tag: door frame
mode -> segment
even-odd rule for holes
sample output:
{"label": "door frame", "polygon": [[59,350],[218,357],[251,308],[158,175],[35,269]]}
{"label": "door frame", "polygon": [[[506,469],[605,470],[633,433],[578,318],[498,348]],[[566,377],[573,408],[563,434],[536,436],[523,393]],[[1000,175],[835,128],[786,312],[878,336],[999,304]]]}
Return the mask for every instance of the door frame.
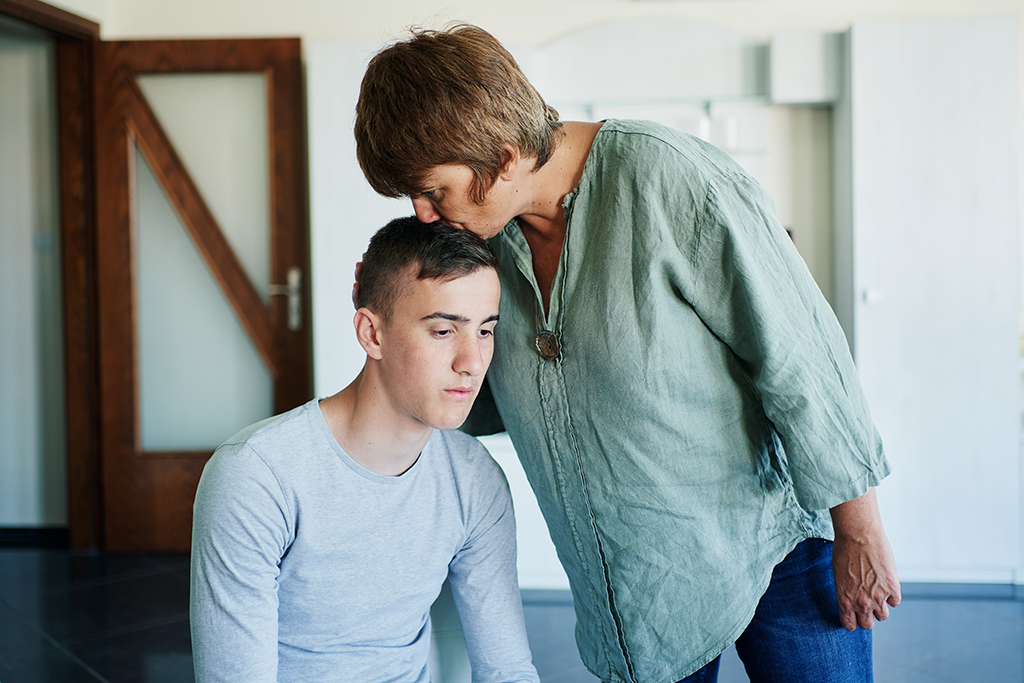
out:
{"label": "door frame", "polygon": [[94,46],[99,39],[100,24],[36,0],[0,0],[0,14],[45,30],[55,38],[58,167],[64,343],[65,405],[69,543],[72,549],[94,551],[103,548],[99,450],[99,392],[96,290],[95,162],[92,69]]}
{"label": "door frame", "polygon": [[[37,0],[0,0],[0,14],[43,30],[53,37],[57,119],[57,148],[64,354],[68,542],[72,550],[98,552],[108,548],[104,487],[104,440],[101,339],[99,245],[97,124],[95,67],[100,41],[100,24]],[[302,306],[303,333],[273,340],[273,355],[304,347],[306,369],[275,384],[275,407],[293,403],[301,393],[306,401],[312,394],[309,269],[308,242],[299,257],[304,267]],[[296,186],[277,187],[302,205],[298,221],[308,230],[308,192],[305,170],[300,170]],[[291,153],[279,155],[287,162],[305,167],[305,127],[301,125],[301,141],[290,141]],[[285,114],[299,121],[305,121],[304,98],[298,97]],[[284,300],[273,305],[275,317],[284,314]],[[301,76],[291,79],[301,88]]]}
{"label": "door frame", "polygon": [[[273,415],[302,405],[312,397],[310,345],[309,265],[304,113],[300,40],[296,38],[217,39],[103,41],[95,45],[96,159],[97,296],[100,381],[101,480],[103,488],[104,548],[112,552],[187,552],[190,544],[192,509],[196,485],[215,444],[207,450],[149,450],[143,447],[141,423],[138,310],[137,220],[134,205],[134,151],[140,151],[207,268],[273,379]],[[269,282],[254,282],[245,270],[136,80],[141,74],[248,73],[261,75],[266,83],[269,223]],[[261,294],[270,285],[276,295],[267,303]]]}

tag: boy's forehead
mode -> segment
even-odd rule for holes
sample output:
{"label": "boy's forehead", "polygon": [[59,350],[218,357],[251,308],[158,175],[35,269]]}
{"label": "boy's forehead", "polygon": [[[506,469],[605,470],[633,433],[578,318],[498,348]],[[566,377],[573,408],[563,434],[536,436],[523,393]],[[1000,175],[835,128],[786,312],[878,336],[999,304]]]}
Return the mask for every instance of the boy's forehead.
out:
{"label": "boy's forehead", "polygon": [[[418,267],[405,269],[400,275],[402,281],[399,285],[395,313],[411,318],[407,322],[438,313],[461,315],[479,314],[481,309],[493,308],[497,312],[500,290],[496,273],[493,268],[481,267],[463,276],[440,278],[416,278]],[[493,314],[489,310],[486,315]]]}

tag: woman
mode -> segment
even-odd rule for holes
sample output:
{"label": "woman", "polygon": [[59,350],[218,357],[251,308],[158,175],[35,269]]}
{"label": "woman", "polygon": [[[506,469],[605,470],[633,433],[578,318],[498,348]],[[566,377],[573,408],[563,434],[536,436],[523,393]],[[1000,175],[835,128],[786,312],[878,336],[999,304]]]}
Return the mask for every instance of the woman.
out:
{"label": "woman", "polygon": [[462,25],[443,32],[422,31],[379,52],[368,66],[357,107],[357,156],[369,182],[381,195],[410,197],[421,222],[443,221],[488,238],[501,263],[502,319],[489,378],[498,408],[534,489],[573,591],[580,651],[585,664],[604,681],[715,680],[719,653],[734,642],[753,681],[871,681],[870,627],[900,601],[893,557],[880,522],[873,487],[890,471],[866,406],[841,329],[780,225],[770,198],[727,155],[695,138],[646,122],[560,123],[497,40],[477,27]]}

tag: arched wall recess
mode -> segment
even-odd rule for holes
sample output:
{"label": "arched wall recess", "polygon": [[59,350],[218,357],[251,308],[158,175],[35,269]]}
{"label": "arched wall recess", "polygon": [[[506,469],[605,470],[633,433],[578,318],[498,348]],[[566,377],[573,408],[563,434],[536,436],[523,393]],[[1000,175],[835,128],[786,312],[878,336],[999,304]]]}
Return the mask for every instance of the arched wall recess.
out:
{"label": "arched wall recess", "polygon": [[609,103],[627,101],[660,102],[736,99],[768,99],[768,45],[745,35],[714,25],[672,18],[640,18],[599,24],[570,33],[540,46],[537,51],[535,84],[546,98],[561,104]]}
{"label": "arched wall recess", "polygon": [[641,18],[603,23],[575,31],[547,43],[530,52],[524,68],[546,101],[558,110],[563,120],[644,119],[655,121],[706,140],[727,152],[761,183],[770,186],[767,157],[768,44],[739,33],[713,25],[673,18]]}

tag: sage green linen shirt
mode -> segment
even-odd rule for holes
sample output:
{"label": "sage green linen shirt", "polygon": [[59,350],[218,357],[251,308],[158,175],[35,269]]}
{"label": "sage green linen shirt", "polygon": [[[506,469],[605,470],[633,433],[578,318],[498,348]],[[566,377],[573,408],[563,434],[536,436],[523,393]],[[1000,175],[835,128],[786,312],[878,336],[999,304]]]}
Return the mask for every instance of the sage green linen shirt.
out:
{"label": "sage green linen shirt", "polygon": [[[772,199],[725,154],[696,138],[647,122],[606,121],[595,141],[578,188],[565,198],[567,233],[546,316],[527,244],[515,220],[490,242],[501,263],[502,297],[495,353],[489,375],[497,405],[535,492],[571,584],[577,615],[577,638],[584,664],[605,681],[674,682],[702,667],[735,641],[749,622],[775,566],[801,539],[833,537],[827,509],[864,493],[890,471],[872,423],[842,330],[775,215]],[[551,330],[561,343],[558,358],[547,362],[537,353],[535,334]]]}

